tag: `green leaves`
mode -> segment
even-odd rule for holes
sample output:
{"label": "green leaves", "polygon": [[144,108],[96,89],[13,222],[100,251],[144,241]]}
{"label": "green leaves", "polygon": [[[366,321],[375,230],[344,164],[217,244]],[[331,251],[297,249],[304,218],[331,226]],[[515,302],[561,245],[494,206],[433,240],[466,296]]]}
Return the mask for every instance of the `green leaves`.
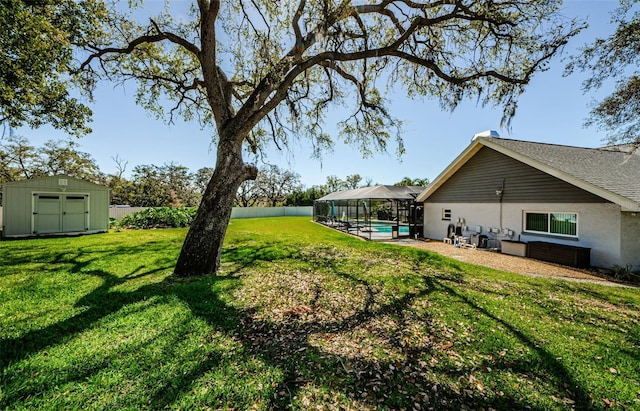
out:
{"label": "green leaves", "polygon": [[178,114],[189,120],[197,119],[203,126],[215,124],[217,134],[229,126],[233,137],[256,155],[270,144],[287,147],[292,136],[309,141],[318,157],[337,141],[324,128],[325,117],[331,108],[343,109],[344,121],[339,124],[340,138],[360,149],[365,156],[394,147],[398,155],[402,154],[401,124],[388,110],[389,103],[379,88],[380,81],[404,85],[408,94],[435,97],[445,109],[452,110],[465,98],[503,107],[506,123],[515,113],[517,98],[534,73],[545,69],[548,62],[568,40],[583,28],[581,23],[569,20],[558,13],[558,3],[544,0],[501,2],[384,2],[380,4],[355,5],[351,2],[277,2],[263,0],[211,6],[206,1],[188,10],[180,2],[168,3],[166,9],[150,19],[139,17],[153,9],[144,7],[114,15],[109,33],[86,49],[90,54],[83,67],[90,76],[106,77],[118,81],[136,80],[139,84],[137,99],[139,104],[170,122]]}
{"label": "green leaves", "polygon": [[172,227],[177,228],[188,227],[192,222],[197,210],[195,207],[152,207],[145,210],[135,212],[124,217],[118,224],[121,227],[137,228],[141,229],[158,228],[168,228]]}
{"label": "green leaves", "polygon": [[101,174],[97,165],[89,153],[78,151],[78,144],[73,140],[59,141],[49,140],[41,147],[31,146],[27,138],[19,136],[10,136],[0,144],[0,182],[7,182],[49,175],[63,174],[73,177],[98,183],[101,179]]}
{"label": "green leaves", "polygon": [[609,132],[608,136],[610,143],[640,143],[640,118],[638,114],[640,110],[640,72],[638,68],[640,61],[640,15],[638,11],[632,12],[632,8],[637,0],[620,0],[620,7],[612,14],[612,22],[618,24],[615,33],[606,38],[598,38],[590,45],[583,48],[580,55],[573,56],[566,68],[566,74],[570,74],[577,70],[588,72],[591,76],[582,84],[585,92],[598,89],[608,80],[616,80],[616,87],[615,91],[598,103],[594,105],[589,117],[585,122],[586,127],[593,125]]}
{"label": "green leaves", "polygon": [[52,1],[45,0],[34,2],[19,0],[2,0],[0,10],[0,26],[4,28],[0,33],[0,122],[4,122],[13,127],[28,125],[32,127],[38,127],[46,123],[75,135],[80,135],[91,132],[87,125],[92,113],[79,99],[70,93],[73,83],[70,73],[73,62],[73,43],[80,42],[100,25],[94,23],[104,16],[104,4],[96,0],[76,1],[72,0]]}

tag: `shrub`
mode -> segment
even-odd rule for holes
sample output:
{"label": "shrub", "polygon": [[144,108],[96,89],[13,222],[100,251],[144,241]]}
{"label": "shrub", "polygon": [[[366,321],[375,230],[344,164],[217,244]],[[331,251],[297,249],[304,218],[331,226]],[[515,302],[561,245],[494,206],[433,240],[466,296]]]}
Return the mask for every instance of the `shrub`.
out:
{"label": "shrub", "polygon": [[124,227],[144,229],[153,228],[186,227],[190,225],[194,218],[197,210],[195,207],[155,207],[135,212],[124,217],[120,222],[120,226]]}
{"label": "shrub", "polygon": [[110,217],[109,218],[109,229],[112,230],[120,231],[121,227],[120,222],[115,219],[116,218]]}
{"label": "shrub", "polygon": [[616,265],[612,267],[613,277],[617,280],[639,282],[640,276],[638,272],[634,272],[630,265],[622,266]]}

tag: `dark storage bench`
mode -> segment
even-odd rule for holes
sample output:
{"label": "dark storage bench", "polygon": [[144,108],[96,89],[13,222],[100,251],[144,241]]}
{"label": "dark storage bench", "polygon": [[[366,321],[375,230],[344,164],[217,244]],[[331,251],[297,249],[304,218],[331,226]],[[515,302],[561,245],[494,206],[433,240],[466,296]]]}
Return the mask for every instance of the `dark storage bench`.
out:
{"label": "dark storage bench", "polygon": [[590,266],[590,248],[581,247],[545,242],[535,242],[528,242],[527,251],[527,257],[579,268],[585,268]]}

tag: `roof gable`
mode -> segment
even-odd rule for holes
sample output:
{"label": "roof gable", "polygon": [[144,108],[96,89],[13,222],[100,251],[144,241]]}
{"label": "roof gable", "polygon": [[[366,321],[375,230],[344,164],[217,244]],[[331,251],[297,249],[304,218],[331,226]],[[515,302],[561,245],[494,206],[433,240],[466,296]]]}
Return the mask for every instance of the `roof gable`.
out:
{"label": "roof gable", "polygon": [[609,149],[593,149],[522,141],[490,137],[478,137],[418,196],[418,201],[424,201],[452,176],[483,147],[487,147],[600,197],[620,205],[625,211],[640,211],[640,156],[637,152],[613,151]]}
{"label": "roof gable", "polygon": [[437,190],[429,197],[428,202],[443,203],[491,203],[495,202],[516,203],[598,203],[609,202],[600,197],[503,154],[490,148],[484,146],[471,158]]}

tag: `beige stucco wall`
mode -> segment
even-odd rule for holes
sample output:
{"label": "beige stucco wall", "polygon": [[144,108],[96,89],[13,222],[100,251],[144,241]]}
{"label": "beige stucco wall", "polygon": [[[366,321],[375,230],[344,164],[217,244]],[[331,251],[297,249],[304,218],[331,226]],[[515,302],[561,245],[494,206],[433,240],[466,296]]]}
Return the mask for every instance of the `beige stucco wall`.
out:
{"label": "beige stucco wall", "polygon": [[640,213],[633,213],[625,212],[621,214],[621,229],[622,233],[621,238],[622,260],[627,264],[619,264],[622,265],[630,264],[634,269],[640,269]]}
{"label": "beige stucco wall", "polygon": [[[512,203],[502,204],[502,214],[500,210],[500,203],[495,203],[459,203],[455,204],[425,203],[425,237],[440,240],[447,234],[447,227],[451,222],[455,225],[459,218],[463,218],[468,229],[463,235],[469,235],[475,232],[477,225],[482,227],[482,234],[489,236],[489,247],[500,247],[500,240],[507,239],[526,241],[543,241],[591,248],[591,266],[609,267],[615,264],[624,265],[631,256],[639,255],[637,246],[632,250],[622,253],[621,246],[623,235],[621,231],[622,221],[620,207],[614,204],[606,203],[583,204],[561,203]],[[578,240],[523,233],[523,211],[568,212],[578,214]],[[640,239],[640,221],[638,227],[625,230],[624,237]],[[452,221],[442,221],[442,208],[452,209]],[[503,229],[498,235],[489,233],[490,227]],[[503,232],[510,229],[514,235],[509,236]]]}

